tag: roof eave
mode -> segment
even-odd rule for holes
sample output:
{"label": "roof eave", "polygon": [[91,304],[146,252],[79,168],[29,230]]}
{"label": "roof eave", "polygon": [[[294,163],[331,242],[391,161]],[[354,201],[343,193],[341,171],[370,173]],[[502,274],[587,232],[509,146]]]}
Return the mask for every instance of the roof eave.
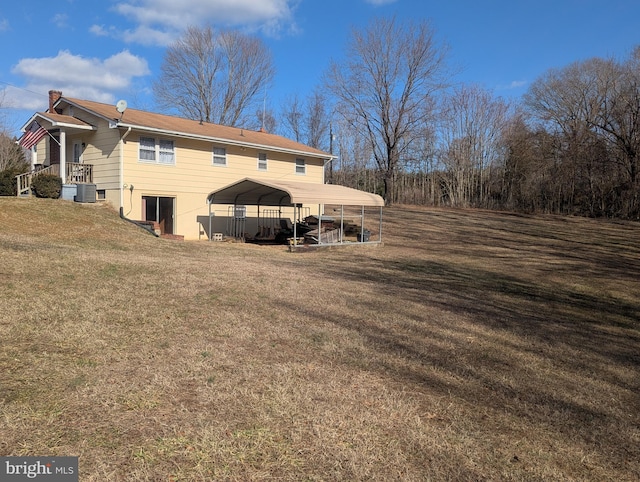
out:
{"label": "roof eave", "polygon": [[22,132],[26,132],[26,130],[31,124],[39,115],[38,113],[34,113],[29,119],[20,129]]}
{"label": "roof eave", "polygon": [[59,127],[72,128],[82,130],[87,130],[92,131],[97,130],[97,127],[86,123],[82,124],[68,123],[58,121],[50,118],[45,115],[47,114],[40,114],[41,118],[46,120],[51,123],[52,127]]}
{"label": "roof eave", "polygon": [[198,140],[242,147],[260,149],[264,150],[281,152],[315,158],[330,160],[337,159],[337,157],[326,153],[318,153],[272,146],[264,144],[245,142],[241,142],[219,137],[205,136],[177,131],[173,131],[134,124],[130,124],[121,122],[115,122],[111,119],[110,127],[115,128],[121,127],[134,129],[140,131],[158,133],[187,139]]}
{"label": "roof eave", "polygon": [[65,97],[60,97],[53,107],[57,106],[63,102],[90,113],[108,122],[110,128],[117,128],[121,127],[127,129],[129,128],[148,132],[159,133],[189,139],[220,143],[222,144],[280,152],[327,160],[336,160],[338,157],[328,153],[320,152],[316,152],[278,147],[265,144],[235,141],[231,139],[193,134],[179,131],[173,131],[141,125],[122,122],[121,118],[105,116],[93,110],[75,102]]}

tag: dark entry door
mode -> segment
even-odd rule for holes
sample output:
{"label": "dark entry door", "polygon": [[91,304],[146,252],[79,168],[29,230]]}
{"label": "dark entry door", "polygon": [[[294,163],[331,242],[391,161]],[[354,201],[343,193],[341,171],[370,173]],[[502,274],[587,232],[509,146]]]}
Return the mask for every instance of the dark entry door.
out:
{"label": "dark entry door", "polygon": [[143,212],[147,221],[154,221],[158,223],[162,234],[174,234],[174,204],[175,198],[169,197],[143,196]]}

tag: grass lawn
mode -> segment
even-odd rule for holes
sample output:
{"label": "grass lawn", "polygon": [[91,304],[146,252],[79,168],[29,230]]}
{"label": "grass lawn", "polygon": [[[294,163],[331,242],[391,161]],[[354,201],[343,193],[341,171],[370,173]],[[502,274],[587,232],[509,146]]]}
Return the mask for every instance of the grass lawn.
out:
{"label": "grass lawn", "polygon": [[640,477],[640,223],[398,206],[384,210],[384,245],[289,253],[285,247],[232,243],[180,242],[158,239],[124,221],[106,206],[35,199],[1,198],[0,211],[0,455],[79,455],[80,481],[330,480],[552,480],[637,481]]}

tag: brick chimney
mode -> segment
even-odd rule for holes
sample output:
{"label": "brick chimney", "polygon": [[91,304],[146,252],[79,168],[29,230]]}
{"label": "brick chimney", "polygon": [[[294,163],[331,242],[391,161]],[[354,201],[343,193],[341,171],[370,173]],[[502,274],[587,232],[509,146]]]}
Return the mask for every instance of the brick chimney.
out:
{"label": "brick chimney", "polygon": [[53,106],[62,96],[62,92],[60,91],[54,90],[50,90],[49,93],[49,107],[48,112],[51,113],[55,113]]}

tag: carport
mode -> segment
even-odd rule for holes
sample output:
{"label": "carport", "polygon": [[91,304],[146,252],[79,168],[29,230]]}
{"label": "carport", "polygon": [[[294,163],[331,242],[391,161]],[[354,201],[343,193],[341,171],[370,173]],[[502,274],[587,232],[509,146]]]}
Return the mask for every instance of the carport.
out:
{"label": "carport", "polygon": [[[294,249],[301,244],[297,231],[298,223],[302,222],[301,215],[303,206],[317,207],[318,237],[316,245],[326,245],[347,244],[342,234],[344,230],[344,210],[345,206],[360,208],[360,231],[359,242],[376,243],[382,243],[382,209],[384,205],[384,199],[379,195],[358,190],[339,185],[329,184],[319,184],[282,180],[261,180],[246,178],[214,191],[207,196],[207,202],[209,206],[209,219],[211,219],[212,204],[231,205],[235,208],[245,206],[256,206],[259,219],[261,207],[293,208],[293,236],[290,244]],[[322,237],[322,227],[325,205],[340,206],[340,235],[328,241]],[[365,236],[365,207],[379,207],[378,239],[370,242]]]}

